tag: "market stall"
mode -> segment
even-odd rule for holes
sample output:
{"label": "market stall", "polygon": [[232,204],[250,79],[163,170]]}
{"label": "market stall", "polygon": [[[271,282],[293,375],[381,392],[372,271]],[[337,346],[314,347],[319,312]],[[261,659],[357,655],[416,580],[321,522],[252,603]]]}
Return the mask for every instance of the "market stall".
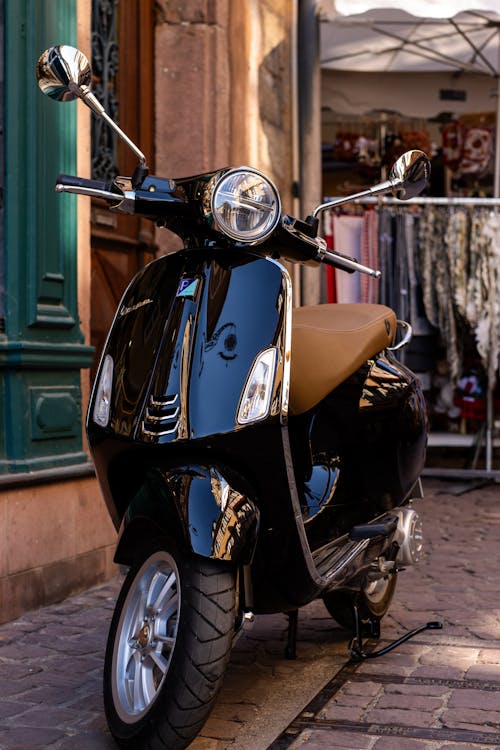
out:
{"label": "market stall", "polygon": [[449,445],[455,443],[457,434],[470,442],[486,437],[486,474],[493,477],[492,452],[500,334],[500,244],[499,183],[500,175],[499,98],[500,11],[497,0],[475,0],[435,3],[419,2],[419,18],[402,11],[403,3],[389,0],[340,0],[327,4],[322,31],[324,192],[336,196],[381,179],[394,157],[407,148],[421,148],[434,158],[434,181],[426,198],[395,207],[388,200],[356,207],[350,215],[335,213],[326,217],[326,230],[336,248],[383,266],[385,282],[376,289],[366,282],[355,287],[329,278],[329,299],[382,301],[395,307],[401,317],[411,318],[416,334],[408,363],[426,379],[435,428],[445,429]]}

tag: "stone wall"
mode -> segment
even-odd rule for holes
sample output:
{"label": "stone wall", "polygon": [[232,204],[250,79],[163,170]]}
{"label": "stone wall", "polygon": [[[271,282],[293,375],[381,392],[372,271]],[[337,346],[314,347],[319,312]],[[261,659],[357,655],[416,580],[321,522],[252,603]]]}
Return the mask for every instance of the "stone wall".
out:
{"label": "stone wall", "polygon": [[[179,177],[223,167],[245,164],[261,169],[277,182],[285,207],[290,203],[292,176],[291,158],[292,128],[291,91],[290,4],[289,0],[246,0],[242,4],[225,0],[189,0],[185,1],[158,0],[156,22],[156,170],[158,174]],[[162,250],[170,249],[169,241],[161,231],[158,238]]]}
{"label": "stone wall", "polygon": [[7,490],[0,493],[0,623],[19,617],[24,612],[62,599],[72,593],[108,579],[117,569],[112,562],[116,536],[94,479],[89,478]]}

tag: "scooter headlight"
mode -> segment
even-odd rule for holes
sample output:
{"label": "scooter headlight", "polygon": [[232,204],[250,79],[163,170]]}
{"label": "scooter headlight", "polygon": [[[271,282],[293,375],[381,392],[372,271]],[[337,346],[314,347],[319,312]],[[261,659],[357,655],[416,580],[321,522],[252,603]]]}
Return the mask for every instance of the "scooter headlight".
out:
{"label": "scooter headlight", "polygon": [[243,425],[264,419],[268,415],[270,406],[275,374],[277,349],[273,347],[262,352],[256,359],[251,369],[241,399],[237,419],[238,423]]}
{"label": "scooter headlight", "polygon": [[234,240],[251,244],[259,243],[265,240],[274,230],[280,218],[281,212],[281,206],[278,191],[271,181],[260,172],[249,168],[238,168],[226,172],[214,188],[211,199],[211,211],[216,228]]}
{"label": "scooter headlight", "polygon": [[93,411],[93,421],[101,427],[105,427],[109,424],[112,388],[113,374],[114,365],[113,359],[108,353],[103,361],[96,393],[95,401]]}

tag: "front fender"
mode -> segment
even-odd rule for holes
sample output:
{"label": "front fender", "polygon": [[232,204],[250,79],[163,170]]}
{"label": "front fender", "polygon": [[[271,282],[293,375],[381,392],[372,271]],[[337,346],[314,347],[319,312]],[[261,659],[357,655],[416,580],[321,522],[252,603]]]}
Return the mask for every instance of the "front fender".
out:
{"label": "front fender", "polygon": [[256,543],[259,521],[259,510],[253,501],[230,486],[218,469],[196,465],[190,465],[164,471],[158,468],[148,471],[140,488],[129,505],[121,526],[115,561],[122,564],[131,564],[136,550],[149,542],[149,538],[165,536],[187,551],[205,557],[246,565],[252,558]]}

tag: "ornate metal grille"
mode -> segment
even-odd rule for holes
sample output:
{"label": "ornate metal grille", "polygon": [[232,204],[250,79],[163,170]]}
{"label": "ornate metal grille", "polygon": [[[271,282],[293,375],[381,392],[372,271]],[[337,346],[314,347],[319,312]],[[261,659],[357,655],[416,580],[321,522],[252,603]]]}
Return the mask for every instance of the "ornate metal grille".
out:
{"label": "ornate metal grille", "polygon": [[[119,0],[92,0],[92,51],[93,91],[112,119],[118,123],[118,105],[116,81],[118,66],[117,16]],[[118,173],[118,168],[116,162],[116,135],[102,119],[93,116],[91,130],[92,177],[96,179],[109,180],[114,178]]]}

